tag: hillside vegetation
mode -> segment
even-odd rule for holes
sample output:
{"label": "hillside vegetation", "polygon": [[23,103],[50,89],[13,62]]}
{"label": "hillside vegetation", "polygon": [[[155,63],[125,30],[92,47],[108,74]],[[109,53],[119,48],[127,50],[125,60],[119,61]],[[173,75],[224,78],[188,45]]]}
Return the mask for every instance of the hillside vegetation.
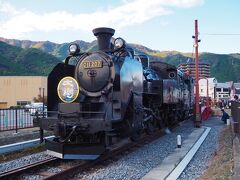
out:
{"label": "hillside vegetation", "polygon": [[[32,48],[39,49],[46,53],[50,54],[62,60],[66,57],[68,53],[68,49],[69,43],[67,43],[59,44],[48,41],[36,41],[24,40],[20,40],[10,39],[0,38],[0,41],[4,42],[10,45],[19,47],[25,49]],[[74,43],[76,43],[80,45],[82,51],[87,51],[91,50],[92,46],[96,46],[96,41],[94,41],[91,43],[79,40],[74,41]]]}
{"label": "hillside vegetation", "polygon": [[[205,53],[201,53],[199,56],[199,62],[206,63],[210,64],[211,69],[210,70],[211,76],[216,78],[219,82],[223,82],[230,81],[239,82],[240,80],[240,55],[238,54],[231,54],[227,55],[221,54]],[[179,64],[189,62],[194,62],[193,58],[185,54],[179,53],[174,53],[172,54],[168,52],[167,54],[162,53],[158,56],[158,60],[172,64],[176,66]]]}
{"label": "hillside vegetation", "polygon": [[[55,64],[63,60],[67,56],[69,43],[58,44],[48,41],[43,41],[15,40],[0,38],[0,75],[47,75]],[[240,54],[225,54],[227,55],[208,53],[200,53],[199,58],[199,62],[209,63],[211,67],[211,76],[216,78],[220,82],[233,81],[235,82],[240,81]],[[153,50],[147,47],[137,44],[129,44],[129,46],[133,47],[137,53],[144,53],[150,56],[150,59],[155,60],[166,62],[172,64],[176,66],[181,63],[191,62],[195,61],[192,59],[193,53],[183,53],[176,51],[161,51]],[[80,45],[82,52],[87,51],[93,51],[97,49],[97,43],[98,42],[94,41],[90,43],[79,40],[75,41],[74,42]]]}
{"label": "hillside vegetation", "polygon": [[30,49],[24,49],[17,47],[9,45],[3,42],[0,42],[0,74],[1,76],[5,75],[48,75],[49,73],[56,64],[60,62],[61,61],[57,58],[53,56],[38,49],[28,48]]}

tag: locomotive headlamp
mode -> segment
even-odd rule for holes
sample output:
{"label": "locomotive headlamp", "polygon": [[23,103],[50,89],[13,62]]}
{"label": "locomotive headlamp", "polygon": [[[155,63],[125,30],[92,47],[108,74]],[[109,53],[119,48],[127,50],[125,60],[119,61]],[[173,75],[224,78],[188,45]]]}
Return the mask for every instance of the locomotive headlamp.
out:
{"label": "locomotive headlamp", "polygon": [[80,52],[80,48],[79,47],[76,43],[71,43],[73,44],[70,44],[69,48],[69,52],[72,56],[73,55]]}
{"label": "locomotive headlamp", "polygon": [[114,42],[114,45],[115,49],[119,49],[120,48],[125,47],[125,41],[121,38],[116,38]]}
{"label": "locomotive headlamp", "polygon": [[71,103],[71,102],[75,101],[78,96],[79,92],[79,86],[77,82],[74,78],[69,76],[70,77],[64,77],[59,83],[57,89],[58,95],[61,100],[66,103]]}

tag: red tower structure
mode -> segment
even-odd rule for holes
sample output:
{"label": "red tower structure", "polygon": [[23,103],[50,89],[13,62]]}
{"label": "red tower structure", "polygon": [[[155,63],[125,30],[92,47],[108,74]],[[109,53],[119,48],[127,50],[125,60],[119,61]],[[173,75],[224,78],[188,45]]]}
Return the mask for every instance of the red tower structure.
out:
{"label": "red tower structure", "polygon": [[195,46],[195,74],[196,72],[195,79],[196,85],[195,98],[196,108],[195,106],[196,112],[195,120],[194,122],[194,126],[199,128],[201,123],[201,118],[199,102],[199,81],[198,64],[198,42],[200,42],[200,40],[198,38],[198,20],[195,20],[195,36],[191,36],[195,39],[194,48]]}

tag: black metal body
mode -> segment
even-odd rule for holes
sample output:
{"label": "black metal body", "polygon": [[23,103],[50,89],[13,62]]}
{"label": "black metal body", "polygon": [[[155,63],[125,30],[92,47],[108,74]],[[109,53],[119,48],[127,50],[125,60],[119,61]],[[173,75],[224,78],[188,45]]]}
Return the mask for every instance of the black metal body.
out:
{"label": "black metal body", "polygon": [[[162,128],[170,125],[189,116],[192,111],[193,99],[193,79],[180,72],[173,66],[165,63],[157,62],[149,62],[148,56],[142,55],[134,55],[131,48],[125,47],[113,50],[110,40],[115,30],[108,28],[98,28],[93,30],[94,35],[98,37],[99,51],[91,53],[78,54],[74,57],[78,59],[77,65],[67,65],[71,56],[67,57],[65,63],[61,63],[56,66],[50,74],[48,78],[48,116],[41,118],[37,117],[34,121],[36,125],[45,130],[54,131],[56,138],[52,141],[46,141],[46,146],[49,153],[61,158],[72,159],[95,159],[120,139],[129,137],[133,140],[137,140],[144,131],[150,133],[156,128]],[[76,100],[70,103],[62,102],[56,93],[58,84],[66,75],[75,78],[80,88],[80,92]]]}

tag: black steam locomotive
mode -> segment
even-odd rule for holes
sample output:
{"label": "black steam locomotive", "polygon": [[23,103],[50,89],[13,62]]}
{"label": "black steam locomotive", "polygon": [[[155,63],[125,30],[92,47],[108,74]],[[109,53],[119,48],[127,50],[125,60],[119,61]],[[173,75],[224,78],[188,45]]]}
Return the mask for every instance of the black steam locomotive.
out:
{"label": "black steam locomotive", "polygon": [[193,112],[193,79],[179,71],[174,66],[158,61],[150,61],[146,55],[136,55],[132,48],[128,47],[122,38],[111,38],[114,34],[115,30],[110,28],[97,28],[92,31],[98,40],[98,51],[92,52],[81,53],[77,44],[70,44],[69,49],[70,55],[66,58],[64,63],[59,63],[48,76],[48,112],[46,117],[35,117],[34,124],[44,130],[53,131],[55,135],[54,140],[46,140],[46,146],[48,153],[61,158],[68,159],[94,159],[108,150],[115,143],[125,138],[129,138],[136,142],[143,132],[151,134],[155,129],[168,127],[190,116]]}

